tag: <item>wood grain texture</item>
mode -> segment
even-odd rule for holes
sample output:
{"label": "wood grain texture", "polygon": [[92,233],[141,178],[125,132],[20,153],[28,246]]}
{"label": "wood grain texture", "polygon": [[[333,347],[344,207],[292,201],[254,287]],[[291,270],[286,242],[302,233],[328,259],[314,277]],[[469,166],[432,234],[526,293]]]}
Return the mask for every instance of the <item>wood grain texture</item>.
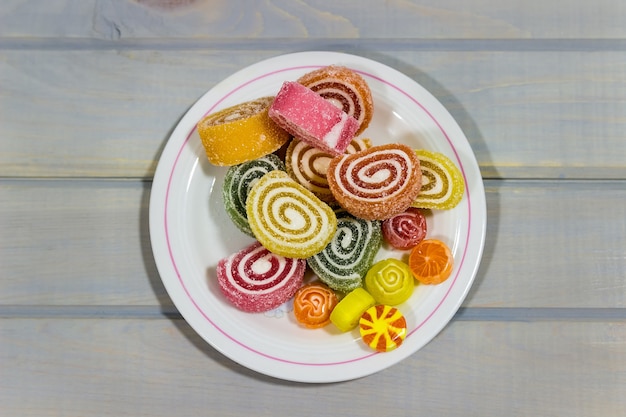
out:
{"label": "wood grain texture", "polygon": [[323,0],[303,1],[276,0],[272,1],[220,0],[65,0],[52,3],[40,0],[13,0],[4,2],[0,14],[0,37],[84,37],[102,39],[148,38],[152,37],[251,38],[262,40],[281,38],[310,38],[351,39],[355,38],[444,39],[543,39],[566,38],[610,39],[622,37],[626,34],[623,23],[626,15],[626,7],[620,2],[609,0],[570,3],[557,1],[530,0],[525,2],[504,3],[493,0],[431,0],[425,1],[391,0],[383,2],[373,0],[328,2]]}
{"label": "wood grain texture", "polygon": [[[125,50],[0,51],[0,177],[94,177],[151,178],[163,147],[180,118],[201,95],[228,75],[259,60],[279,55],[280,51]],[[549,52],[469,52],[465,51],[421,52],[397,51],[382,53],[369,51],[362,54],[401,71],[424,86],[447,108],[466,134],[485,178],[626,178],[626,144],[624,140],[626,105],[626,60],[623,52]]]}
{"label": "wood grain texture", "polygon": [[[0,416],[322,416],[622,416],[626,414],[626,120],[626,3],[613,0],[504,2],[493,0],[288,1],[206,0],[4,0],[0,6]],[[488,218],[484,256],[475,281],[459,313],[432,342],[400,364],[372,376],[343,383],[316,385],[287,383],[259,375],[227,359],[202,340],[177,313],[161,282],[150,247],[148,212],[153,174],[164,146],[177,122],[199,97],[229,74],[261,60],[289,52],[327,50],[359,54],[400,70],[429,90],[450,112],[467,135],[485,180]]]}
{"label": "wood grain texture", "polygon": [[626,378],[626,325],[622,322],[586,323],[518,323],[452,322],[429,344],[405,361],[375,375],[344,383],[315,385],[288,383],[262,376],[231,362],[199,338],[184,321],[176,320],[0,319],[0,363],[4,364],[0,378],[0,401],[4,415],[36,416],[40,417],[64,415],[99,416],[157,416],[186,415],[229,416],[324,415],[463,416],[510,415],[512,407],[515,415],[568,416],[617,416],[626,413]]}
{"label": "wood grain texture", "polygon": [[[0,182],[0,263],[4,277],[0,282],[0,305],[151,305],[173,310],[155,266],[151,250],[148,223],[150,184],[138,181],[35,180],[6,180]],[[485,251],[476,280],[464,305],[472,307],[626,308],[626,207],[626,187],[624,181],[495,181],[486,181],[488,217]],[[604,202],[590,211],[583,208],[597,201]]]}

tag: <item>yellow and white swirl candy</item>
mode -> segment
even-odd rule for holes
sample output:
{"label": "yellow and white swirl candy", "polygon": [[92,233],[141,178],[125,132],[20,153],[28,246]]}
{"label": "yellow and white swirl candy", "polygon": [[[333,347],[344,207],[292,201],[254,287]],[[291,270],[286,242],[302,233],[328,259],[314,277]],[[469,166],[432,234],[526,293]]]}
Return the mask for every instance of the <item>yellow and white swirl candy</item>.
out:
{"label": "yellow and white swirl candy", "polygon": [[420,192],[415,200],[412,204],[413,207],[429,209],[452,209],[461,202],[465,189],[465,183],[460,169],[445,154],[420,149],[415,151],[420,161],[420,166],[422,173],[421,187]]}
{"label": "yellow and white swirl candy", "polygon": [[262,245],[272,252],[279,255],[292,258],[307,258],[318,253],[329,243],[337,229],[337,219],[333,210],[312,193],[294,180],[285,171],[275,170],[268,173],[261,177],[251,189],[246,202],[247,217],[253,234]]}

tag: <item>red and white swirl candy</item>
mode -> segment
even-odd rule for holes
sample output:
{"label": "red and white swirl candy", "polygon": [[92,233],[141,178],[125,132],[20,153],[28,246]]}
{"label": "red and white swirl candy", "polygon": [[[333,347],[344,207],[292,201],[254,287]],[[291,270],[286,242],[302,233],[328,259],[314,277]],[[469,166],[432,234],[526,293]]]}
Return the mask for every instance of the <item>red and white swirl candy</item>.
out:
{"label": "red and white swirl candy", "polygon": [[358,217],[368,220],[384,220],[404,211],[410,206],[419,193],[421,186],[421,175],[420,162],[413,149],[406,145],[400,144],[388,144],[371,147],[358,153],[333,158],[328,166],[327,176],[329,187],[337,202],[350,213]]}
{"label": "red and white swirl candy", "polygon": [[258,241],[240,251],[220,260],[217,266],[217,276],[219,285],[226,298],[234,305],[243,311],[252,312],[264,312],[277,307],[291,298],[302,285],[306,264],[306,260],[288,258],[274,254],[262,246]]}
{"label": "red and white swirl candy", "polygon": [[410,206],[407,210],[383,221],[381,227],[383,237],[389,244],[395,248],[403,250],[409,249],[415,246],[425,238],[427,233],[427,223],[426,218],[420,209]]}

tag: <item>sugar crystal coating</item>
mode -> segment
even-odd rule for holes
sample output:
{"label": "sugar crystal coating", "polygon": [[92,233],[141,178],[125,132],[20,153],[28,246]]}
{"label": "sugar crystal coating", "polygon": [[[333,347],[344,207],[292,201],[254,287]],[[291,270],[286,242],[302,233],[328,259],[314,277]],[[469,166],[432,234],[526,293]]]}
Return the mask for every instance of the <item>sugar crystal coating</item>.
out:
{"label": "sugar crystal coating", "polygon": [[308,266],[316,273],[320,280],[336,291],[347,292],[362,286],[363,278],[370,267],[381,245],[382,237],[380,226],[380,221],[374,221],[357,218],[343,209],[338,209],[335,213],[337,217],[337,230],[329,244],[319,253],[307,259]]}
{"label": "sugar crystal coating", "polygon": [[266,249],[259,242],[255,242],[240,251],[220,260],[216,269],[219,286],[227,300],[241,310],[249,312],[261,312],[270,310],[289,300],[302,285],[306,264],[303,260],[286,258],[275,254]]}
{"label": "sugar crystal coating", "polygon": [[296,82],[286,81],[282,86],[268,112],[270,118],[285,130],[295,137],[304,141],[333,155],[339,155],[344,153],[359,126],[357,120],[332,104],[310,89]]}
{"label": "sugar crystal coating", "polygon": [[231,166],[255,159],[274,152],[289,140],[290,136],[273,121],[268,117],[268,110],[275,97],[264,97],[258,99],[242,103],[205,116],[197,123],[197,129],[208,159],[213,164],[219,166]]}
{"label": "sugar crystal coating", "polygon": [[297,80],[298,82],[314,91],[328,101],[332,103],[349,115],[353,117],[358,121],[359,127],[355,134],[358,135],[364,131],[368,126],[371,120],[374,109],[373,99],[369,86],[365,80],[360,74],[353,70],[344,66],[334,65],[329,65],[310,72],[304,75]]}
{"label": "sugar crystal coating", "polygon": [[275,170],[264,175],[251,189],[246,204],[246,210],[250,227],[254,235],[263,245],[274,253],[293,258],[307,258],[321,251],[333,237],[337,227],[337,219],[332,209],[304,187],[289,177],[285,171]]}
{"label": "sugar crystal coating", "polygon": [[421,190],[412,205],[419,208],[438,209],[444,210],[454,208],[462,200],[465,189],[465,183],[462,173],[449,157],[441,153],[420,149],[415,151],[420,161],[420,165],[422,172]]}
{"label": "sugar crystal coating", "polygon": [[271,171],[276,170],[285,170],[284,164],[279,157],[273,154],[269,154],[260,158],[230,167],[226,173],[223,186],[223,197],[225,209],[227,213],[235,225],[244,233],[252,237],[253,235],[248,222],[246,210],[246,203],[248,195],[252,187],[262,176]]}
{"label": "sugar crystal coating", "polygon": [[421,173],[419,160],[413,149],[403,144],[385,144],[371,147],[355,154],[345,155],[333,158],[329,164],[327,176],[330,190],[339,204],[352,214],[358,217],[371,220],[384,220],[407,209],[415,200],[420,191],[421,185]]}

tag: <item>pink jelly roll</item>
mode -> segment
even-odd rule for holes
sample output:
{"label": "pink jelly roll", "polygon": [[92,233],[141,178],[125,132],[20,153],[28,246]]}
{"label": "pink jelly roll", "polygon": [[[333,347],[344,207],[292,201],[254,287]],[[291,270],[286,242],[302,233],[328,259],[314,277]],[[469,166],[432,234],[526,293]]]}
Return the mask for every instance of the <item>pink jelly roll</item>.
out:
{"label": "pink jelly roll", "polygon": [[353,138],[359,126],[358,121],[310,89],[296,82],[286,81],[282,86],[269,110],[269,117],[276,123],[293,136],[306,142],[335,156],[343,154]]}

